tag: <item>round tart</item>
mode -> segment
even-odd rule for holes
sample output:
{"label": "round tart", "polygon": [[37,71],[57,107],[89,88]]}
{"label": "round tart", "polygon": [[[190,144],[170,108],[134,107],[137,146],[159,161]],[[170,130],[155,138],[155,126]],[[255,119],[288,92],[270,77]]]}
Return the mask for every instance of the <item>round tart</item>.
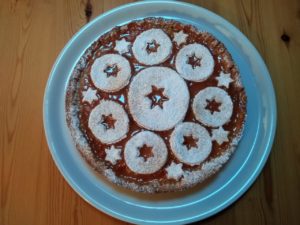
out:
{"label": "round tart", "polygon": [[66,96],[66,119],[76,146],[79,151],[92,167],[114,183],[134,191],[152,193],[184,190],[204,181],[221,169],[222,165],[228,161],[242,135],[246,114],[246,95],[240,79],[240,74],[231,56],[223,44],[208,32],[201,32],[194,27],[174,20],[159,18],[148,18],[141,20],[137,20],[115,28],[99,37],[85,52],[76,65],[69,81]]}

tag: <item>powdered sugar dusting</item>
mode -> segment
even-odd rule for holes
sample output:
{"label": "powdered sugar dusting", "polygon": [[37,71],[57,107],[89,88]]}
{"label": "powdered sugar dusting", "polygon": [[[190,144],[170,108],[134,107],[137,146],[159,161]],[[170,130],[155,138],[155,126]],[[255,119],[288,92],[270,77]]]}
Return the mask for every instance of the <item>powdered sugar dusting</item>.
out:
{"label": "powdered sugar dusting", "polygon": [[[170,39],[165,32],[164,32],[160,29],[151,29],[146,31],[145,31],[138,36],[135,40],[133,44],[132,50],[134,55],[139,62],[144,64],[147,65],[153,65],[158,64],[163,62],[168,58],[171,53],[172,49],[172,43]],[[156,49],[152,52],[147,51],[147,46],[148,48],[149,44],[154,43],[154,41],[157,46],[157,49]]]}
{"label": "powdered sugar dusting", "polygon": [[[167,148],[162,138],[156,134],[152,132],[148,131],[144,131],[137,134],[130,139],[127,143],[125,147],[124,155],[125,161],[129,168],[134,172],[140,174],[151,174],[159,170],[165,163],[167,159],[168,153]],[[153,156],[149,158],[145,161],[145,159],[140,156],[140,149],[143,145],[147,145],[151,147]]]}
{"label": "powdered sugar dusting", "polygon": [[[214,60],[209,50],[204,46],[200,44],[191,44],[184,46],[178,53],[176,59],[175,65],[178,72],[184,79],[198,82],[206,80],[213,72],[214,66]],[[196,66],[189,63],[189,58],[191,57],[196,59],[193,60],[198,60],[198,64]]]}
{"label": "powdered sugar dusting", "polygon": [[[131,68],[129,63],[127,59],[117,54],[106,54],[95,60],[91,68],[91,78],[95,86],[101,90],[109,92],[114,92],[119,90],[128,84],[129,80],[131,76]],[[105,72],[108,67],[114,67],[116,71],[115,74],[111,75],[109,73]]]}
{"label": "powdered sugar dusting", "polygon": [[[135,121],[141,126],[151,130],[157,130],[159,131],[171,129],[179,122],[184,119],[189,103],[189,92],[186,84],[182,78],[172,69],[165,67],[150,67],[139,72],[134,78],[130,85],[128,95],[128,102],[131,113]],[[169,99],[163,103],[163,107],[151,107],[151,101],[147,96],[152,90],[153,86],[158,88],[162,88],[164,95]]]}
{"label": "powdered sugar dusting", "polygon": [[[216,127],[221,126],[229,121],[231,117],[233,110],[233,103],[230,96],[222,89],[215,87],[208,87],[198,92],[193,101],[193,105],[192,106],[194,114],[197,120],[208,126]],[[216,101],[216,102],[222,104],[218,107],[218,111],[211,112],[210,110],[206,109],[208,102],[213,100]]]}
{"label": "powdered sugar dusting", "polygon": [[[78,127],[80,126],[80,122],[78,116],[79,105],[78,102],[80,102],[79,93],[77,93],[73,96],[73,99],[68,99],[68,95],[66,101],[66,116],[67,122],[69,126],[71,134],[74,140],[75,140],[76,146],[86,158],[89,161],[93,161],[93,155],[90,147],[86,139],[83,134]],[[79,83],[75,80],[80,76],[80,72],[85,66],[86,57],[83,56],[78,62],[73,71],[72,76],[75,79],[71,79],[69,83],[70,90],[77,90],[79,87]],[[90,52],[89,51],[85,54],[89,54]]]}
{"label": "powdered sugar dusting", "polygon": [[[102,100],[91,112],[88,123],[89,127],[96,138],[100,140],[102,143],[111,144],[116,142],[125,138],[129,128],[129,120],[127,114],[120,104],[113,101],[107,100]],[[103,122],[103,116],[111,116],[114,121],[113,127],[107,128]]]}
{"label": "powdered sugar dusting", "polygon": [[221,86],[219,87],[223,86],[227,88],[228,88],[230,83],[233,82],[233,78],[232,80],[231,77],[230,73],[224,73],[222,70],[217,78],[216,76],[216,80],[218,81],[218,86]]}
{"label": "powdered sugar dusting", "polygon": [[186,42],[186,38],[188,37],[188,34],[185,34],[182,30],[179,32],[175,32],[174,35],[173,41],[177,43],[177,45],[179,45]]}
{"label": "powdered sugar dusting", "polygon": [[83,91],[82,93],[83,97],[82,101],[84,102],[88,102],[90,105],[93,101],[98,100],[97,92],[98,91],[91,88],[87,88],[89,89],[87,91]]}
{"label": "powdered sugar dusting", "polygon": [[169,179],[173,179],[178,180],[183,176],[182,163],[177,164],[174,162],[172,162],[171,165],[170,165],[166,168],[167,174],[167,178]]}
{"label": "powdered sugar dusting", "polygon": [[117,148],[116,149],[114,145],[109,148],[106,148],[105,151],[106,155],[105,160],[106,160],[113,164],[114,166],[117,162],[117,161],[121,159],[122,157],[121,158],[121,153],[122,149]]}
{"label": "powdered sugar dusting", "polygon": [[116,41],[114,50],[118,51],[120,53],[118,54],[123,54],[128,52],[129,50],[129,46],[130,48],[131,43],[125,40],[127,39],[123,38],[120,40],[118,40]]}
{"label": "powdered sugar dusting", "polygon": [[234,85],[238,88],[243,88],[242,82],[240,76],[237,76],[237,77],[234,82]]}
{"label": "powdered sugar dusting", "polygon": [[220,146],[223,142],[227,142],[229,141],[228,138],[229,131],[224,130],[223,127],[220,127],[216,129],[212,129],[212,140],[215,140]]}
{"label": "powdered sugar dusting", "polygon": [[[179,160],[187,164],[192,166],[194,165],[198,165],[206,159],[211,152],[212,146],[211,140],[208,132],[205,128],[200,125],[196,123],[188,122],[177,125],[171,135],[170,142],[171,147],[172,151]],[[189,149],[184,144],[184,136],[191,136],[197,140],[196,146]]]}
{"label": "powdered sugar dusting", "polygon": [[225,162],[227,162],[229,158],[231,153],[227,152],[225,152],[225,153],[217,157],[212,160],[203,163],[202,167],[200,171],[185,171],[183,182],[186,184],[191,184],[197,182],[201,182],[218,171],[222,166]]}

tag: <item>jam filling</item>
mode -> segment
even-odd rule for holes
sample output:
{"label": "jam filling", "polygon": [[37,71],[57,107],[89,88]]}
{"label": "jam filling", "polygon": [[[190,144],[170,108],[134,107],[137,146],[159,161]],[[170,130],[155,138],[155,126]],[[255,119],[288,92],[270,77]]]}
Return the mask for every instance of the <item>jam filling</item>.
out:
{"label": "jam filling", "polygon": [[187,59],[187,64],[191,65],[194,70],[196,67],[200,67],[201,65],[201,58],[196,57],[195,54],[195,53],[190,56],[187,56],[188,60]]}
{"label": "jam filling", "polygon": [[107,77],[112,77],[110,76],[117,77],[118,72],[120,71],[116,64],[112,64],[114,65],[109,65],[104,69],[104,73],[106,73]]}
{"label": "jam filling", "polygon": [[146,162],[148,159],[149,158],[153,156],[152,147],[148,146],[145,144],[139,148],[140,156],[143,157],[144,161]]}
{"label": "jam filling", "polygon": [[197,144],[198,140],[199,139],[195,138],[191,135],[189,136],[184,136],[184,138],[183,136],[184,140],[182,144],[186,146],[189,151],[191,148],[197,148],[198,146]]}
{"label": "jam filling", "polygon": [[205,109],[209,110],[212,115],[214,112],[220,112],[219,106],[220,107],[221,105],[222,104],[218,102],[214,99],[210,100],[206,100],[207,105],[206,105]]}
{"label": "jam filling", "polygon": [[150,41],[152,42],[147,43],[147,45],[146,50],[148,54],[152,53],[156,53],[160,45],[154,40]]}
{"label": "jam filling", "polygon": [[151,101],[151,108],[152,110],[155,106],[159,106],[162,110],[163,108],[163,104],[164,102],[169,100],[170,99],[163,94],[164,90],[164,88],[157,88],[156,86],[152,85],[152,92],[145,96],[148,97]]}

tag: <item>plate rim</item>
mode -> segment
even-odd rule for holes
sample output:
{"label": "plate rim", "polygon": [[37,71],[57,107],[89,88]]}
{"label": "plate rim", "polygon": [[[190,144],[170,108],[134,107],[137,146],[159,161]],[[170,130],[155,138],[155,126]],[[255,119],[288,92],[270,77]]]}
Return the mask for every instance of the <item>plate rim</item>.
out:
{"label": "plate rim", "polygon": [[111,210],[103,205],[101,209],[93,203],[92,199],[89,199],[77,184],[72,180],[61,166],[58,157],[52,149],[54,147],[49,136],[49,127],[47,123],[48,108],[47,99],[47,94],[51,85],[56,69],[68,48],[72,45],[73,41],[96,22],[109,15],[120,10],[126,10],[127,7],[133,7],[137,5],[152,4],[166,4],[164,3],[179,5],[186,7],[187,6],[197,7],[201,11],[210,14],[220,20],[244,38],[252,49],[258,62],[260,62],[264,70],[264,73],[268,75],[267,78],[272,88],[271,95],[269,96],[271,99],[271,105],[273,105],[273,114],[271,120],[271,128],[268,134],[268,140],[263,157],[256,167],[255,173],[244,183],[239,191],[220,207],[209,212],[203,217],[198,215],[180,220],[172,221],[164,221],[164,223],[169,223],[194,222],[211,216],[221,211],[239,199],[242,195],[248,191],[250,186],[253,184],[264,167],[269,156],[274,141],[277,123],[277,109],[276,98],[273,83],[269,72],[263,59],[256,48],[244,34],[237,28],[228,21],[222,17],[207,9],[200,6],[191,4],[189,3],[173,1],[149,1],[145,2],[135,2],[119,6],[99,15],[90,22],[82,27],[79,31],[74,34],[61,51],[56,59],[49,75],[44,94],[43,103],[43,122],[47,143],[52,157],[57,167],[64,178],[74,191],[82,198],[91,205],[97,209],[109,215],[127,222],[134,222],[159,223],[159,221],[141,221],[135,218],[130,217]]}

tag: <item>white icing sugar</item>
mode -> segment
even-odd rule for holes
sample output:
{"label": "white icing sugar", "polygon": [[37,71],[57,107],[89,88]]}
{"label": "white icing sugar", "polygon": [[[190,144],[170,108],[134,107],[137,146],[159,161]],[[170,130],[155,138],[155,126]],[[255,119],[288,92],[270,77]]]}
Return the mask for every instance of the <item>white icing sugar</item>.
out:
{"label": "white icing sugar", "polygon": [[106,155],[105,160],[108,161],[114,165],[118,162],[117,161],[121,159],[122,157],[121,158],[121,153],[122,149],[115,148],[115,147],[113,144],[110,148],[106,148],[105,151]]}
{"label": "white icing sugar", "polygon": [[[126,137],[129,127],[129,120],[127,114],[121,105],[113,101],[109,100],[102,100],[91,112],[89,118],[88,125],[95,137],[103,143],[108,144],[112,144]],[[108,129],[104,126],[103,121],[103,116],[111,116],[115,120],[114,127]]]}
{"label": "white icing sugar", "polygon": [[[189,100],[189,92],[186,84],[182,78],[172,69],[165,67],[153,67],[142,70],[135,76],[130,85],[128,95],[128,102],[129,108],[134,120],[141,126],[151,130],[161,131],[171,129],[179,122],[183,120],[188,108]],[[153,86],[160,89],[163,88],[163,95],[169,99],[163,102],[162,107],[156,106],[152,108],[152,101],[148,96],[152,91]]]}
{"label": "white icing sugar", "polygon": [[[162,168],[165,163],[167,159],[168,153],[167,148],[162,138],[156,134],[152,132],[148,131],[142,131],[133,136],[130,140],[126,143],[124,153],[124,158],[127,165],[133,172],[140,174],[151,174],[157,171]],[[144,144],[152,148],[152,155],[154,156],[149,157],[146,161],[140,154],[140,149]]]}
{"label": "white icing sugar", "polygon": [[[206,80],[213,72],[214,66],[214,61],[213,57],[210,52],[204,45],[198,44],[191,44],[184,46],[178,53],[176,59],[175,65],[178,72],[184,79],[193,81],[198,82]],[[193,67],[189,62],[189,58],[193,56],[197,58],[199,62],[198,66]]]}
{"label": "white icing sugar", "polygon": [[[172,51],[172,43],[170,39],[167,34],[160,29],[152,29],[145,31],[138,35],[135,40],[133,44],[132,50],[135,57],[140,63],[147,65],[153,65],[161,63],[165,61],[170,55]],[[148,53],[147,48],[148,44],[155,42],[159,45],[156,50],[156,51]]]}
{"label": "white icing sugar", "polygon": [[131,43],[125,40],[127,39],[124,38],[120,40],[116,40],[115,45],[114,51],[115,50],[119,52],[119,54],[123,54],[128,52],[129,50],[129,46],[130,48]]}
{"label": "white icing sugar", "polygon": [[[130,64],[126,58],[117,54],[106,54],[96,59],[93,64],[91,68],[91,78],[95,86],[101,90],[108,92],[113,92],[117,91],[121,89],[128,84],[129,80],[131,76],[131,68]],[[116,75],[117,76],[110,76],[104,71],[109,67],[111,67],[114,66],[119,70]]]}
{"label": "white icing sugar", "polygon": [[177,43],[178,46],[181,44],[186,42],[186,38],[188,37],[188,34],[185,34],[181,29],[181,31],[176,33],[175,31],[173,41]]}
{"label": "white icing sugar", "polygon": [[232,152],[233,148],[230,148],[230,149],[221,155],[209,161],[203,163],[201,170],[187,171],[184,172],[184,176],[182,180],[182,183],[188,185],[188,184],[192,184],[200,182],[204,180],[208,177],[212,175],[218,171],[222,166],[225,162],[227,162]]}
{"label": "white icing sugar", "polygon": [[218,81],[218,86],[221,86],[219,87],[223,86],[227,88],[228,88],[230,83],[233,82],[233,79],[231,79],[231,74],[229,73],[225,73],[222,71],[221,71],[218,77],[214,78]]}
{"label": "white icing sugar", "polygon": [[98,91],[91,88],[87,88],[89,89],[86,91],[82,91],[83,98],[82,99],[83,102],[88,102],[90,105],[94,100],[98,100],[97,92]]}
{"label": "white icing sugar", "polygon": [[215,140],[220,146],[223,142],[227,142],[229,141],[228,138],[229,131],[224,130],[223,127],[220,127],[216,129],[212,129],[212,140]]}
{"label": "white icing sugar", "polygon": [[[214,87],[208,87],[198,92],[193,101],[192,109],[197,120],[208,126],[217,127],[221,126],[229,121],[231,117],[233,109],[233,104],[231,98],[228,94],[227,92],[220,88]],[[218,108],[219,111],[214,111],[212,114],[210,110],[206,109],[206,107],[208,103],[207,101],[212,101],[212,100],[216,101],[216,102],[221,104]]]}
{"label": "white icing sugar", "polygon": [[243,88],[242,82],[240,76],[239,76],[236,78],[235,79],[234,83],[235,87],[239,88]]}
{"label": "white icing sugar", "polygon": [[167,178],[172,179],[178,180],[182,177],[184,173],[182,167],[182,163],[176,164],[176,163],[172,161],[172,163],[165,169],[167,172]]}
{"label": "white icing sugar", "polygon": [[[93,154],[89,145],[85,137],[79,128],[80,124],[80,123],[78,115],[79,107],[81,99],[79,99],[79,95],[77,94],[76,94],[73,100],[75,102],[69,102],[71,103],[66,102],[66,115],[69,128],[70,128],[71,134],[74,139],[76,143],[76,145],[82,153],[88,160],[92,160],[93,158]],[[76,79],[77,78],[81,75],[80,71],[82,71],[85,67],[86,66],[85,61],[85,57],[81,57],[74,69],[71,76],[75,78],[70,80],[70,90],[78,90],[79,88],[79,83],[76,82]],[[67,94],[66,98],[70,97]],[[88,55],[89,51],[87,51]]]}
{"label": "white icing sugar", "polygon": [[[209,155],[212,149],[212,144],[210,136],[207,130],[199,124],[191,122],[185,122],[177,125],[171,135],[170,140],[171,149],[177,159],[186,164],[191,165],[198,165],[206,159]],[[196,146],[189,149],[184,143],[184,137],[191,136],[197,141]]]}

